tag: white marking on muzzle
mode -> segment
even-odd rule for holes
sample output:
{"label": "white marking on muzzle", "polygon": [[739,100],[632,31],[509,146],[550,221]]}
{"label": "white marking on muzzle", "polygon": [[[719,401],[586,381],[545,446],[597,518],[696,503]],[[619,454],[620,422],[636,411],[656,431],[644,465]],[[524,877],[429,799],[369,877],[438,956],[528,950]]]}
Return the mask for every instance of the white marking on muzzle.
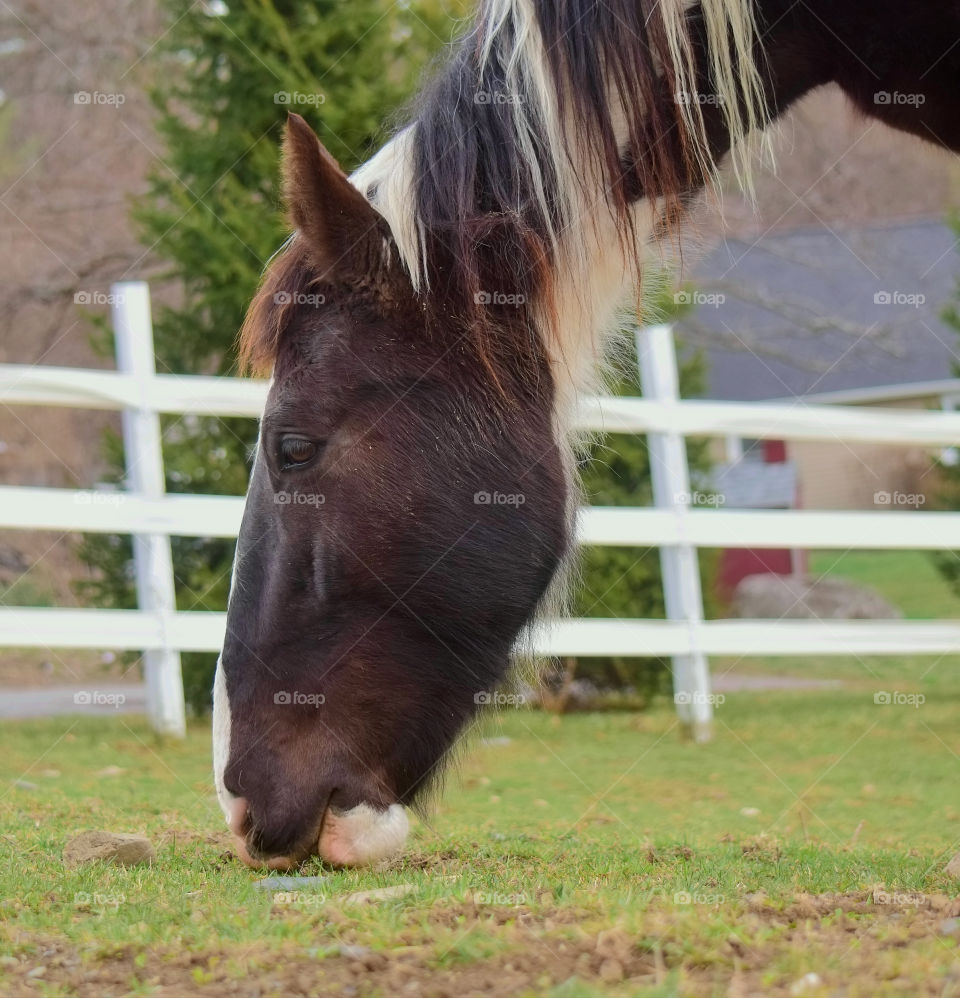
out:
{"label": "white marking on muzzle", "polygon": [[[224,786],[224,773],[229,760],[231,737],[231,714],[221,654],[217,663],[213,693],[212,744],[213,766],[216,792],[228,826],[230,826],[233,812],[233,804],[238,798]],[[229,611],[237,585],[238,570],[241,558],[239,537],[231,570],[231,579],[227,606]],[[259,448],[259,433],[253,452],[253,466],[256,466]],[[268,384],[268,392],[272,390],[274,379],[272,375]]]}
{"label": "white marking on muzzle", "polygon": [[229,758],[231,731],[231,714],[226,686],[225,674],[221,663],[218,659],[213,694],[212,747],[214,776],[217,795],[228,825],[230,824],[233,811],[233,802],[238,799],[224,786],[224,774]]}
{"label": "white marking on muzzle", "polygon": [[380,811],[366,804],[361,804],[347,811],[339,811],[330,807],[325,817],[318,844],[318,852],[323,860],[337,866],[357,866],[368,865],[395,855],[402,849],[409,831],[409,822],[404,808],[398,804],[390,805],[386,810]]}

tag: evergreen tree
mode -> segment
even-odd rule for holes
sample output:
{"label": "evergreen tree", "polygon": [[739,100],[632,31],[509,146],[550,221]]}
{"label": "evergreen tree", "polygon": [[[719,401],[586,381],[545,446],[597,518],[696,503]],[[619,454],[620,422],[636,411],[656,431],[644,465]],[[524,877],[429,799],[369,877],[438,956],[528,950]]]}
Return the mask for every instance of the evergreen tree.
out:
{"label": "evergreen tree", "polygon": [[[163,156],[149,179],[149,191],[133,210],[144,245],[164,266],[152,289],[173,287],[163,298],[177,303],[154,309],[158,372],[224,374],[234,370],[234,340],[265,263],[284,240],[288,229],[279,209],[279,152],[287,110],[295,110],[309,120],[329,150],[348,172],[374,151],[384,137],[383,122],[412,92],[421,72],[451,33],[451,2],[441,8],[441,0],[349,0],[207,0],[167,0],[170,28],[149,54],[157,83],[151,95],[157,109],[156,128]],[[242,494],[246,487],[250,451],[257,435],[253,420],[213,418],[195,414],[164,419],[164,456],[169,492]],[[174,538],[174,559],[179,609],[222,610],[226,605],[234,542],[214,539]],[[86,537],[80,551],[100,580],[83,588],[103,606],[135,607],[129,537]],[[186,696],[194,709],[205,709],[209,701],[215,655],[183,655]],[[122,478],[122,448],[114,436],[105,444],[117,478]]]}

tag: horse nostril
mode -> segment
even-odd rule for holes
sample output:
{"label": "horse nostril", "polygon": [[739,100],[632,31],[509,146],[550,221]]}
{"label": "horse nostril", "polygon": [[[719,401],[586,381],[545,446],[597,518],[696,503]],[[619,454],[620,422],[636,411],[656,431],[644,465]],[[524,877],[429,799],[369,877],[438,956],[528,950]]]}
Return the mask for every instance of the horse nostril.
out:
{"label": "horse nostril", "polygon": [[230,815],[228,823],[230,829],[233,834],[240,838],[244,837],[248,829],[248,820],[249,810],[246,798],[239,797],[230,802]]}

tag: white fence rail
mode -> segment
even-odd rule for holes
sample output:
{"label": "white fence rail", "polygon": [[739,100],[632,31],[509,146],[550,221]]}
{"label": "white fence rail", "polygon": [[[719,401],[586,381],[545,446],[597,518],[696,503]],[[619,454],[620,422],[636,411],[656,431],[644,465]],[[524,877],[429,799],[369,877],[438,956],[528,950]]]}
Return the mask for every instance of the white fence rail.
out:
{"label": "white fence rail", "polygon": [[[682,438],[697,436],[876,442],[937,448],[960,444],[960,413],[848,408],[824,405],[744,404],[677,400],[672,334],[665,326],[640,331],[638,342],[645,399],[595,398],[583,403],[579,424],[585,429],[649,434],[656,507],[581,510],[577,535],[583,544],[661,548],[669,620],[565,620],[537,630],[533,641],[540,654],[561,656],[652,655],[673,657],[675,693],[681,716],[698,738],[708,737],[710,720],[708,655],[941,654],[960,650],[960,621],[704,621],[695,558],[697,548],[960,549],[960,513],[904,511],[848,512],[696,509],[681,500],[689,486]],[[139,610],[115,610],[0,607],[0,647],[119,648],[144,650],[151,721],[160,730],[178,735],[185,729],[179,651],[219,651],[224,634],[225,614],[174,610],[169,536],[236,537],[244,504],[241,497],[164,495],[157,413],[195,413],[213,416],[259,416],[267,393],[265,383],[237,379],[155,374],[146,284],[114,285],[118,372],[0,365],[0,404],[56,406],[123,411],[129,491],[120,492],[0,486],[0,528],[126,533],[135,535]]]}
{"label": "white fence rail", "polygon": [[[691,546],[758,549],[791,547],[854,550],[960,550],[960,512],[875,512],[791,510],[687,510],[682,520],[671,510],[651,508],[590,508],[582,509],[578,518],[578,541],[588,545],[654,547],[687,544]],[[242,496],[170,495],[155,500],[131,493],[7,486],[0,488],[0,527],[118,534],[142,531],[179,536],[237,537],[243,506]]]}

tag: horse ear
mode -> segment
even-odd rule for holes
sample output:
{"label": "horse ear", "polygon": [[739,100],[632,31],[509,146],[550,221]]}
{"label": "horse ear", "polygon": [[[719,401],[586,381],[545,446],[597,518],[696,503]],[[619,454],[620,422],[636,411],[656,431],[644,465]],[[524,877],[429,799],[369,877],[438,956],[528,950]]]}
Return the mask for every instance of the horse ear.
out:
{"label": "horse ear", "polygon": [[329,277],[361,276],[369,271],[375,259],[371,254],[382,245],[379,215],[348,179],[346,175],[303,118],[292,112],[288,118],[283,151],[285,198],[294,224],[306,242],[316,265]]}

